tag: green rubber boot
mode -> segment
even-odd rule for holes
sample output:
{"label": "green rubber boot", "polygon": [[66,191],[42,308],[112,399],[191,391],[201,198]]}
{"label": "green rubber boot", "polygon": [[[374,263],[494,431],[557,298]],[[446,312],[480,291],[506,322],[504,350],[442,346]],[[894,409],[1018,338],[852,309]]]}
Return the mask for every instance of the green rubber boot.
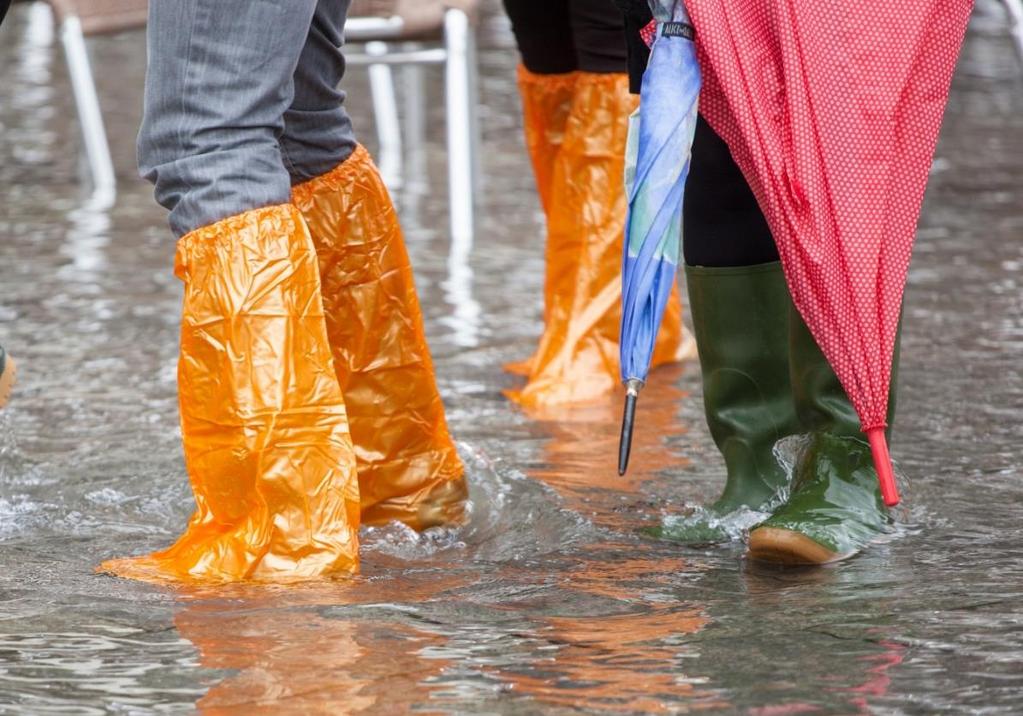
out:
{"label": "green rubber boot", "polygon": [[724,268],[686,267],[690,306],[703,377],[705,414],[711,434],[725,461],[728,477],[721,497],[704,511],[706,519],[682,519],[660,529],[659,536],[689,543],[719,541],[729,536],[714,524],[717,518],[744,507],[761,511],[787,482],[787,476],[772,452],[777,440],[800,431],[792,399],[788,353],[789,295],[780,263]]}
{"label": "green rubber boot", "polygon": [[[842,386],[795,307],[790,322],[790,360],[794,402],[803,432],[810,432],[809,442],[798,463],[787,501],[749,535],[749,556],[755,559],[786,564],[821,564],[847,558],[854,555],[889,527],[890,520],[881,496],[869,446],[860,429],[860,421]],[[892,373],[888,421],[890,427],[894,416],[896,371],[898,352],[897,341]]]}

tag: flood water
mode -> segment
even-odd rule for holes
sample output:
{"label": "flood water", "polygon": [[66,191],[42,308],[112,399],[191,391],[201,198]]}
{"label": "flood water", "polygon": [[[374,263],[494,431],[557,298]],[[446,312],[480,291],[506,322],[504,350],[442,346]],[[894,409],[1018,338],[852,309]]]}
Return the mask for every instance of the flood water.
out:
{"label": "flood water", "polygon": [[[442,392],[472,480],[473,517],[465,529],[418,536],[394,527],[364,533],[363,572],[358,578],[302,586],[169,589],[93,574],[101,559],[163,547],[179,533],[192,508],[179,443],[175,383],[180,286],[171,273],[173,242],[148,187],[134,177],[133,146],[144,66],[144,42],[138,33],[90,42],[121,185],[112,207],[82,193],[78,134],[66,68],[42,7],[17,5],[0,33],[0,338],[23,365],[23,380],[11,408],[0,415],[0,713],[432,713],[592,713],[891,714],[936,713],[1019,714],[1023,706],[1023,81],[1001,5],[979,2],[958,72],[927,199],[908,289],[895,455],[910,482],[897,533],[853,561],[818,570],[770,570],[743,561],[741,544],[693,549],[643,538],[639,530],[716,494],[724,471],[703,424],[698,371],[693,364],[657,371],[642,405],[643,432],[627,479],[614,473],[619,403],[527,417],[500,395],[517,380],[502,373],[501,363],[530,353],[541,326],[542,222],[521,137],[512,37],[490,3],[480,34],[483,141],[480,227],[471,253],[453,251],[448,238],[442,113],[433,107],[421,170],[397,194],[419,284]],[[364,71],[351,70],[350,106],[367,144],[374,147]],[[439,99],[441,76],[431,69],[426,91]]]}

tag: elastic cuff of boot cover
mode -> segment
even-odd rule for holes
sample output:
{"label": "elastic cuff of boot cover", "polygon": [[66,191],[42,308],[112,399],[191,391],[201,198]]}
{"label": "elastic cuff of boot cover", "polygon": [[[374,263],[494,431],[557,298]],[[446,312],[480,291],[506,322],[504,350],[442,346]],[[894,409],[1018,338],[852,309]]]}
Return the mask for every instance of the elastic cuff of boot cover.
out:
{"label": "elastic cuff of boot cover", "polygon": [[308,235],[304,220],[297,208],[290,204],[279,204],[252,210],[223,219],[217,222],[195,230],[181,237],[176,244],[174,275],[182,281],[187,281],[191,266],[188,258],[193,252],[213,249],[217,243],[226,239],[232,242],[240,236],[265,236],[269,235],[290,236],[298,232]]}
{"label": "elastic cuff of boot cover", "polygon": [[535,86],[554,89],[561,88],[569,89],[574,86],[580,74],[578,70],[562,73],[552,73],[548,74],[532,72],[521,63],[517,68],[517,82],[520,87]]}
{"label": "elastic cuff of boot cover", "polygon": [[722,267],[714,267],[685,265],[685,271],[689,274],[701,276],[718,276],[749,275],[778,272],[782,270],[782,265],[780,261],[771,262],[746,266]]}
{"label": "elastic cuff of boot cover", "polygon": [[334,192],[349,187],[354,180],[364,176],[371,170],[374,176],[378,176],[378,172],[370,154],[363,145],[358,144],[351,155],[329,172],[297,185],[292,190],[292,201],[296,204],[302,205],[308,202],[312,195],[323,191]]}

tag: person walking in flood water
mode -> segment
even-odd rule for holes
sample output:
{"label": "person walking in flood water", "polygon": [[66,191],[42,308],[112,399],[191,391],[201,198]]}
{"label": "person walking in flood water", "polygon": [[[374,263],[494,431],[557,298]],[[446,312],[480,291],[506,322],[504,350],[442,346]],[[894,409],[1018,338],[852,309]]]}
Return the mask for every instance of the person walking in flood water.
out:
{"label": "person walking in flood water", "polygon": [[177,247],[174,272],[185,283],[178,380],[185,460],[197,507],[183,534],[170,549],[141,557],[107,561],[101,568],[121,576],[144,579],[285,580],[356,571],[359,525],[399,520],[416,529],[462,521],[466,494],[462,465],[448,433],[406,250],[391,200],[366,150],[357,144],[338,84],[343,77],[342,33],[350,0],[292,0],[288,2],[155,0],[149,5],[148,56],[144,116],[138,142],[140,173],[154,184],[157,201],[168,209]]}
{"label": "person walking in flood water", "polygon": [[[628,119],[638,103],[629,92],[625,28],[620,14],[610,0],[504,0],[521,57],[518,75],[527,145],[547,226],[544,330],[534,356],[507,368],[528,378],[525,386],[507,395],[524,406],[543,406],[588,401],[605,395],[619,386],[619,327],[621,312],[621,263],[626,207],[623,184],[625,147]],[[693,343],[684,339],[679,299],[674,295],[665,317],[653,364],[670,363],[693,356]]]}
{"label": "person walking in flood water", "polygon": [[[771,563],[820,564],[853,556],[888,527],[889,521],[856,410],[791,299],[775,240],[760,206],[726,143],[701,116],[697,121],[683,208],[683,255],[692,318],[702,372],[704,407],[712,438],[724,458],[727,475],[722,495],[706,509],[706,515],[665,528],[664,537],[700,544],[727,538],[722,524],[741,510],[771,513],[750,532],[748,555]],[[639,32],[652,20],[647,0],[616,0],[629,27],[630,72],[637,90],[649,54]],[[806,433],[811,436],[796,465],[793,480],[774,452],[781,439]],[[894,404],[894,367],[887,425],[893,424]]]}

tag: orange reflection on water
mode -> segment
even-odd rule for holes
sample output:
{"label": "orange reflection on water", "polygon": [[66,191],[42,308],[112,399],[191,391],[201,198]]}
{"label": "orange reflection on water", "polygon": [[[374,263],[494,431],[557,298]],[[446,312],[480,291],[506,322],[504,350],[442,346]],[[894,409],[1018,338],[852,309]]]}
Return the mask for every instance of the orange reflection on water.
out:
{"label": "orange reflection on water", "polygon": [[[585,595],[590,615],[568,596],[566,613],[537,618],[533,636],[554,648],[536,650],[537,658],[514,669],[501,669],[497,676],[513,685],[513,693],[528,695],[548,705],[617,712],[664,713],[722,705],[712,692],[684,674],[685,637],[698,631],[709,621],[700,608],[674,601],[653,602],[645,598],[660,586],[667,588],[673,576],[695,568],[681,556],[668,558],[649,555],[642,545],[628,541],[595,546],[594,557],[580,562],[561,578],[565,589]],[[591,405],[527,410],[549,433],[541,467],[529,470],[528,475],[551,486],[562,498],[566,507],[588,517],[598,526],[631,535],[658,508],[642,496],[642,487],[663,472],[687,462],[667,445],[667,438],[686,434],[687,428],[678,417],[679,403],[688,395],[677,387],[683,366],[670,366],[654,372],[639,401],[631,462],[626,477],[616,474],[621,418],[622,394]]]}
{"label": "orange reflection on water", "polygon": [[629,471],[624,477],[617,474],[617,465],[623,396],[621,392],[594,404],[526,410],[530,417],[541,421],[551,437],[544,449],[543,467],[529,470],[529,475],[552,486],[564,500],[568,508],[587,515],[601,526],[616,529],[636,528],[646,517],[637,509],[629,510],[629,502],[622,499],[623,495],[632,497],[634,508],[642,486],[663,471],[686,465],[687,460],[668,446],[666,438],[686,434],[688,429],[678,416],[680,402],[689,395],[677,385],[684,369],[682,365],[671,365],[654,371],[639,400]]}
{"label": "orange reflection on water", "polygon": [[320,714],[401,712],[429,700],[433,689],[428,682],[450,664],[446,659],[423,656],[446,641],[443,636],[381,617],[351,618],[330,616],[331,607],[402,601],[414,602],[432,598],[441,592],[465,583],[458,577],[431,573],[429,581],[411,578],[399,587],[392,581],[358,580],[283,588],[240,585],[220,590],[182,594],[187,600],[173,620],[179,633],[195,645],[203,668],[234,671],[215,684],[195,705],[203,714]]}
{"label": "orange reflection on water", "polygon": [[564,576],[565,583],[573,589],[629,603],[641,598],[643,594],[648,594],[656,588],[668,585],[674,575],[703,568],[680,556],[669,558],[642,555],[634,544],[609,544],[597,545],[597,549],[605,549],[614,556],[609,559],[590,559],[580,563]]}
{"label": "orange reflection on water", "polygon": [[564,599],[570,613],[538,618],[532,635],[554,648],[535,650],[537,658],[518,667],[502,669],[495,675],[513,686],[512,693],[531,696],[543,704],[618,713],[675,713],[684,705],[686,710],[728,706],[699,680],[686,676],[684,665],[693,654],[685,639],[700,630],[710,621],[699,607],[679,602],[651,603],[642,596],[670,581],[671,575],[693,567],[681,559],[622,555],[628,545],[605,545],[611,558],[586,560],[565,575],[565,584],[577,593],[598,596],[599,614],[580,614],[579,604],[584,601],[592,610],[594,600]]}
{"label": "orange reflection on water", "polygon": [[548,704],[617,712],[667,713],[677,711],[680,702],[708,696],[687,678],[679,665],[679,645],[667,645],[664,640],[700,630],[707,620],[696,611],[665,608],[649,613],[583,618],[551,617],[541,635],[561,645],[549,664],[536,664],[529,673],[504,673],[518,693],[527,693]]}

